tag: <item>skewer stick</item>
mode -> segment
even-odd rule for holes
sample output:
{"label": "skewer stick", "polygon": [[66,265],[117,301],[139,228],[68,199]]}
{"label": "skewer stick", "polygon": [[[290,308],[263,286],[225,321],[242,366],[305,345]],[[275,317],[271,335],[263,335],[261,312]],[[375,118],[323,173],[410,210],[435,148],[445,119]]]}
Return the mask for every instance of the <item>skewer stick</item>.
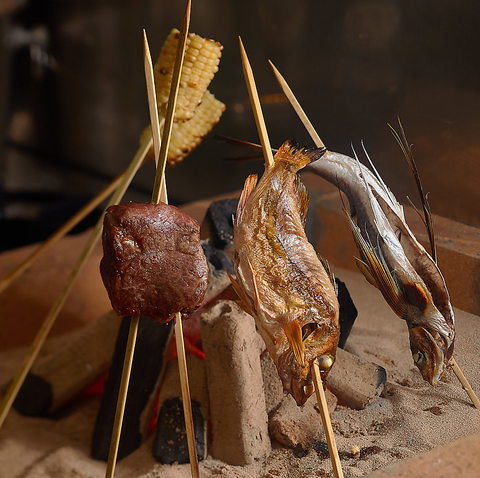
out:
{"label": "skewer stick", "polygon": [[11,272],[4,278],[0,282],[0,294],[29,267],[39,257],[51,246],[66,235],[69,232],[110,195],[119,185],[125,173],[125,172],[118,176],[108,185],[86,204],[78,211],[57,230],[43,242],[22,262]]}
{"label": "skewer stick", "polygon": [[467,379],[458,365],[454,358],[452,356],[451,361],[452,368],[459,381],[461,382],[462,386],[468,395],[472,402],[475,407],[480,411],[480,402]]}
{"label": "skewer stick", "polygon": [[[323,426],[325,433],[333,468],[336,478],[343,478],[343,474],[332,428],[319,368],[316,359],[313,362],[313,373],[315,389]],[[240,45],[245,76],[251,100],[253,107],[258,130],[260,137],[265,158],[266,166],[273,165],[273,157],[257,92],[252,71],[240,38]]]}
{"label": "skewer stick", "polygon": [[[316,132],[308,118],[286,81],[269,59],[269,62],[280,85],[287,98],[296,112],[299,118],[306,128],[317,147],[325,147],[322,141]],[[455,374],[474,405],[480,411],[480,402],[462,371],[454,359],[451,359],[452,368]]]}
{"label": "skewer stick", "polygon": [[140,315],[137,314],[131,317],[129,332],[125,354],[121,380],[117,402],[116,412],[114,422],[106,472],[106,477],[111,478],[114,474],[116,461],[118,453],[118,449],[123,421],[127,393],[133,360],[135,346],[138,330]]}
{"label": "skewer stick", "polygon": [[[187,0],[187,4],[180,31],[179,41],[172,79],[172,84],[169,96],[164,128],[161,143],[159,139],[160,130],[152,122],[153,141],[160,143],[160,148],[157,166],[154,189],[152,195],[152,203],[158,203],[160,199],[167,204],[165,181],[164,175],[176,104],[189,27],[191,7],[191,0]],[[198,459],[196,448],[188,375],[181,314],[177,313],[175,317],[175,336],[177,351],[182,398],[185,420],[187,442],[192,478],[200,478]],[[146,34],[144,38],[147,59],[145,59],[146,75],[151,78],[148,82],[150,105],[156,104],[153,71]],[[154,115],[151,121],[156,121]]]}
{"label": "skewer stick", "polygon": [[309,120],[303,109],[298,101],[284,78],[273,64],[269,59],[269,63],[275,75],[278,82],[287,98],[296,112],[299,118],[302,122],[307,130],[318,149],[319,148],[324,148],[325,146]]}
{"label": "skewer stick", "polygon": [[[180,81],[181,72],[185,54],[186,43],[190,24],[191,0],[187,0],[185,11],[182,21],[178,42],[177,53],[175,61],[174,68],[172,75],[172,80],[165,118],[165,124],[163,132],[161,144],[156,172],[155,181],[152,197],[152,203],[159,203],[162,185],[165,181],[165,170],[173,123]],[[154,84],[153,71],[152,71],[150,83]],[[148,54],[149,62],[149,66],[151,66],[150,54]],[[155,87],[152,92],[155,94]]]}
{"label": "skewer stick", "polygon": [[186,433],[189,455],[191,470],[192,478],[199,478],[200,476],[197,452],[196,447],[193,417],[191,406],[191,401],[187,365],[183,334],[181,313],[177,313],[175,317],[175,335],[180,381],[182,393],[182,399],[185,419]]}
{"label": "skewer stick", "polygon": [[[30,347],[28,352],[23,361],[0,406],[0,427],[1,427],[26,377],[58,315],[72,287],[75,280],[92,251],[94,247],[101,235],[103,226],[103,215],[97,223],[92,232],[84,248],[66,281],[56,301],[49,312]],[[111,205],[116,204],[120,201],[129,185],[145,158],[152,145],[152,138],[149,133],[144,139],[142,144],[126,171],[120,183],[115,192],[112,196],[107,207]]]}
{"label": "skewer stick", "polygon": [[[152,62],[146,34],[144,30],[144,62],[153,139],[156,168],[155,184],[152,196],[152,203],[156,204],[161,200],[167,204],[167,199],[164,172],[170,137],[174,111],[183,61],[190,18],[191,2],[188,0],[182,23],[180,37],[167,110],[167,116],[162,141],[160,137],[160,125],[159,121]],[[130,327],[127,347],[118,398],[115,419],[106,472],[106,478],[112,478],[114,474],[120,438],[127,393],[139,322],[137,317],[132,317]],[[181,314],[177,313],[175,319],[175,328],[183,402],[192,476],[195,478],[199,478],[199,469],[195,443],[191,406],[181,320]]]}
{"label": "skewer stick", "polygon": [[334,436],[327,405],[321,377],[318,364],[315,359],[313,362],[313,375],[316,395],[325,434],[334,473],[336,478],[343,478],[343,473]]}
{"label": "skewer stick", "polygon": [[265,160],[266,167],[273,166],[274,162],[272,151],[267,131],[255,82],[252,69],[250,64],[244,47],[241,39],[239,36],[239,42],[243,69],[249,95],[262,147]]}

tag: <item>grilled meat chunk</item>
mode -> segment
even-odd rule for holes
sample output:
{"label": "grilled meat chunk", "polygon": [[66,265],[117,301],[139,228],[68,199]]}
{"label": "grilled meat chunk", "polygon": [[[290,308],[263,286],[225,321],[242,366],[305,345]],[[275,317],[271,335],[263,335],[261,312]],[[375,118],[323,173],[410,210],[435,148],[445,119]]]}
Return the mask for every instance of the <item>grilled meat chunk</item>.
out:
{"label": "grilled meat chunk", "polygon": [[106,212],[102,239],[104,252],[100,267],[102,278],[114,310],[120,315],[142,314],[158,321],[167,322],[179,311],[184,319],[200,306],[207,288],[208,269],[207,262],[200,243],[200,225],[190,216],[173,206],[162,203],[128,203],[109,207]]}

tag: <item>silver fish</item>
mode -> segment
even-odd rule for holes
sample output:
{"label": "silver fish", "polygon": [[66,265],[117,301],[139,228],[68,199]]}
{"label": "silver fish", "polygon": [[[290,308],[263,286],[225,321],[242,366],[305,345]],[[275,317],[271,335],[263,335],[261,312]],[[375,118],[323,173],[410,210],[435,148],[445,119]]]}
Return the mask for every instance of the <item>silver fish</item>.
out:
{"label": "silver fish", "polygon": [[454,315],[445,281],[436,263],[431,256],[417,240],[406,223],[403,208],[385,184],[371,162],[374,173],[356,159],[334,152],[327,151],[321,158],[307,166],[309,170],[322,177],[340,189],[348,197],[350,212],[345,211],[361,256],[356,263],[368,281],[380,290],[386,301],[397,315],[406,321],[409,330],[410,344],[414,361],[424,379],[433,385],[437,384],[453,353],[455,334]]}

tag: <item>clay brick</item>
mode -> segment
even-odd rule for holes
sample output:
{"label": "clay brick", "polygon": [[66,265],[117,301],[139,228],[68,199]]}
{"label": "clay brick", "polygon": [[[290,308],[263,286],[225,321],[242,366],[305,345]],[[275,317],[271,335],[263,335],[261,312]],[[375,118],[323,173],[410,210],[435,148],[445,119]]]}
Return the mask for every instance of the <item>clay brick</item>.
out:
{"label": "clay brick", "polygon": [[265,397],[267,414],[270,414],[282,401],[284,397],[284,391],[283,384],[280,378],[275,364],[273,360],[267,352],[266,352],[261,355],[261,365]]}
{"label": "clay brick", "polygon": [[[314,395],[310,397],[304,405],[299,407],[291,395],[285,392],[284,398],[277,410],[272,413],[269,420],[269,428],[271,436],[286,447],[307,450],[316,442],[325,439],[322,421]],[[337,403],[337,398],[329,390],[325,391],[328,409],[330,414],[334,411]]]}
{"label": "clay brick", "polygon": [[433,449],[425,453],[420,454],[408,460],[404,460],[364,476],[366,478],[394,478],[431,477],[453,478],[462,477],[476,477],[480,476],[480,462],[478,458],[478,452],[480,445],[480,434],[476,434],[460,439],[447,445]]}
{"label": "clay brick", "polygon": [[271,450],[271,445],[268,433],[267,417],[260,360],[260,348],[254,320],[231,301],[220,301],[202,316],[202,334],[206,363],[212,427],[212,456],[233,465],[246,465],[266,458]]}
{"label": "clay brick", "polygon": [[376,364],[364,360],[342,349],[338,348],[335,363],[326,379],[326,383],[329,388],[338,398],[345,405],[355,409],[363,409],[378,399],[385,386],[387,376],[384,368]]}

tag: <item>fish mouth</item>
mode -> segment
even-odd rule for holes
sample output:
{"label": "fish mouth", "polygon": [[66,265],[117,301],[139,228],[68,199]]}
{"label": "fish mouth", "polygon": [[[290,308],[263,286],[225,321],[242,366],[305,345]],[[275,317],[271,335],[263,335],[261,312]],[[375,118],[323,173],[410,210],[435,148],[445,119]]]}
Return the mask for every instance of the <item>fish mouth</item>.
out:
{"label": "fish mouth", "polygon": [[339,333],[338,329],[321,326],[314,322],[308,322],[301,327],[296,320],[283,326],[289,347],[278,357],[276,363],[278,372],[285,388],[293,397],[299,406],[303,405],[314,392],[314,387],[312,366],[314,360],[318,360],[322,380],[324,381],[335,360],[335,351],[338,343]]}
{"label": "fish mouth", "polygon": [[293,397],[299,406],[303,405],[312,394],[314,391],[313,377],[311,368],[313,360],[310,362],[299,363],[292,350],[288,350],[279,357],[277,364],[278,372],[285,388]]}
{"label": "fish mouth", "polygon": [[[443,340],[439,334],[432,333],[423,327],[414,327],[409,330],[410,340],[410,346],[415,364],[418,368],[424,380],[429,382],[432,386],[436,386],[445,369],[445,365],[451,355],[450,348],[445,355],[443,350],[444,346]],[[434,338],[434,334],[438,336],[437,340]],[[439,346],[439,340],[443,347]]]}

